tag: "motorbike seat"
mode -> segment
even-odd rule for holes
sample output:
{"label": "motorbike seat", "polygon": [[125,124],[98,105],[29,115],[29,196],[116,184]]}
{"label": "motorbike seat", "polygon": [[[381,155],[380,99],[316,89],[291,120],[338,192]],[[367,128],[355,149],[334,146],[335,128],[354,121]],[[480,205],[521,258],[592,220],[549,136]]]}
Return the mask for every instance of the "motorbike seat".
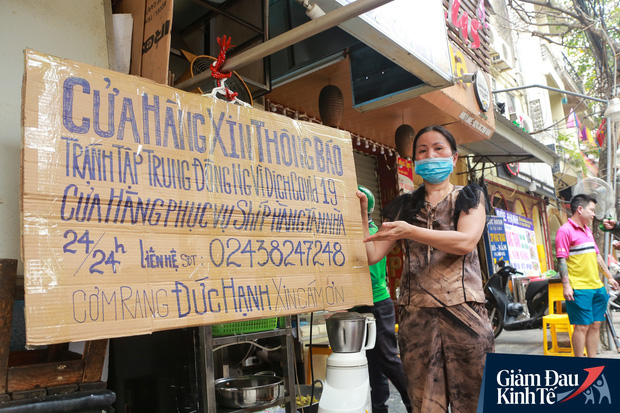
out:
{"label": "motorbike seat", "polygon": [[525,299],[529,302],[532,298],[542,291],[548,288],[548,280],[544,279],[546,280],[537,281],[533,281],[529,283],[526,289],[525,295]]}

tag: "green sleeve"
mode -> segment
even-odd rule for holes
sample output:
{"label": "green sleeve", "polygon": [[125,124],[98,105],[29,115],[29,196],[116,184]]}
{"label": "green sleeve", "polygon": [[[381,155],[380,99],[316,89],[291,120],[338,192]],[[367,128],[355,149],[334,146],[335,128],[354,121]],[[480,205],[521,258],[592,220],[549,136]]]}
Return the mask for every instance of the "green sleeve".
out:
{"label": "green sleeve", "polygon": [[[373,292],[373,302],[378,302],[390,297],[389,291],[387,287],[387,268],[386,266],[387,260],[386,256],[380,261],[373,265],[369,266],[371,277]],[[378,227],[373,222],[369,222],[369,233],[372,235],[378,232]]]}

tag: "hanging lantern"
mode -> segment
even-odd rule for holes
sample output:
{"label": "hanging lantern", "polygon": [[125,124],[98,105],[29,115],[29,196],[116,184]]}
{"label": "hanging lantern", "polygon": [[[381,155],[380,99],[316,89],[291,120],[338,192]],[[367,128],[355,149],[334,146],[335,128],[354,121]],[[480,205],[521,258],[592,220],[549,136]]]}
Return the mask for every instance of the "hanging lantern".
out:
{"label": "hanging lantern", "polygon": [[403,124],[396,129],[395,136],[395,144],[397,151],[401,157],[406,158],[413,158],[413,144],[415,136],[415,131],[411,126],[407,124]]}
{"label": "hanging lantern", "polygon": [[321,90],[319,96],[319,111],[321,119],[324,125],[335,127],[339,127],[344,111],[344,101],[342,91],[336,86],[332,85],[328,85]]}

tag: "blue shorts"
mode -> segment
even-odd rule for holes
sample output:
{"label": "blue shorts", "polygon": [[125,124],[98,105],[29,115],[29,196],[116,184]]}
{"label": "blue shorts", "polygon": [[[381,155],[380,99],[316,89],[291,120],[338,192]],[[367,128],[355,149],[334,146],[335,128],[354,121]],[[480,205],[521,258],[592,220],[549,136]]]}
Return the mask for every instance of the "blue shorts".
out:
{"label": "blue shorts", "polygon": [[571,324],[576,325],[589,325],[597,321],[603,322],[609,297],[605,287],[597,289],[582,289],[574,290],[574,301],[566,301],[566,309]]}

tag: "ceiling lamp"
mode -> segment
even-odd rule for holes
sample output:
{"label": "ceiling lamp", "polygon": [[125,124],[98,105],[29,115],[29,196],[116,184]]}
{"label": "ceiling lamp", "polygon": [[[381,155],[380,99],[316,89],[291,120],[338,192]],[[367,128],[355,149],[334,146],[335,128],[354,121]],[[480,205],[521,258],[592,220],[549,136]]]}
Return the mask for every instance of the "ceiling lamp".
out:
{"label": "ceiling lamp", "polygon": [[396,129],[395,136],[395,143],[396,149],[400,156],[404,158],[413,158],[413,142],[415,137],[415,133],[414,128],[407,124],[403,124]]}
{"label": "ceiling lamp", "polygon": [[339,127],[341,122],[344,110],[344,101],[342,92],[337,86],[331,85],[327,85],[320,91],[319,98],[319,111],[321,119],[324,125],[335,127]]}

